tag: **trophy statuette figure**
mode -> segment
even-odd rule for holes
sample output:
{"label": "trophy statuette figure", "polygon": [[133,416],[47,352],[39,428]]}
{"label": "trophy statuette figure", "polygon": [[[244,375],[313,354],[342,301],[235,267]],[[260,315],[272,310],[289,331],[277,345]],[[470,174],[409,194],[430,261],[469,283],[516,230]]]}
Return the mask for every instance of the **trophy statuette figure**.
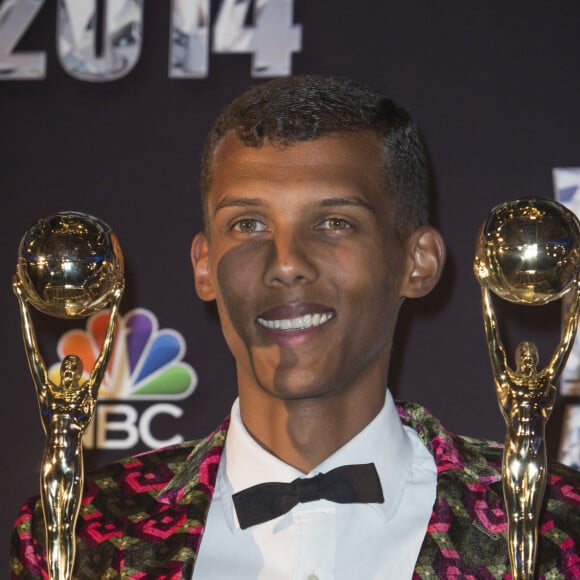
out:
{"label": "trophy statuette figure", "polygon": [[[573,213],[552,199],[530,198],[505,203],[494,208],[482,226],[477,241],[474,271],[481,286],[484,324],[499,405],[507,426],[502,468],[503,491],[508,519],[508,541],[513,580],[526,580],[534,578],[538,534],[537,529],[547,478],[547,458],[545,440],[545,426],[553,409],[559,377],[572,348],[577,328],[580,309],[580,224]],[[533,342],[523,341],[515,348],[516,367],[511,369],[499,332],[490,292],[511,302],[527,305],[541,305],[570,294],[570,305],[562,338],[548,364],[541,370],[537,369],[539,355]]]}
{"label": "trophy statuette figure", "polygon": [[[46,543],[49,579],[68,580],[72,578],[75,554],[74,530],[82,498],[83,472],[82,437],[94,414],[99,389],[111,355],[119,306],[124,287],[122,254],[116,236],[104,222],[87,214],[75,212],[61,212],[40,220],[29,229],[23,237],[18,250],[17,271],[13,281],[13,289],[19,303],[24,343],[30,370],[35,384],[42,423],[47,438],[41,468],[40,492],[46,528]],[[45,314],[61,318],[83,318],[110,305],[111,310],[100,353],[88,377],[83,380],[83,363],[77,355],[69,355],[61,362],[59,383],[51,381],[47,368],[39,350],[29,305]]]}

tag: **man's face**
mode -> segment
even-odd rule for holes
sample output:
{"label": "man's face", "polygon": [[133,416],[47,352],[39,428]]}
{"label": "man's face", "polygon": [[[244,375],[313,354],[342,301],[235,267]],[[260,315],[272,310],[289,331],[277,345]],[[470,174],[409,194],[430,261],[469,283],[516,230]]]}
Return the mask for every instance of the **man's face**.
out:
{"label": "man's face", "polygon": [[344,392],[367,380],[378,381],[384,390],[394,326],[402,299],[402,281],[408,274],[407,248],[397,235],[397,223],[383,178],[383,152],[378,138],[370,132],[338,134],[282,148],[266,143],[260,148],[245,147],[233,133],[227,135],[215,151],[212,181],[207,198],[208,222],[206,234],[198,234],[191,249],[198,293],[203,300],[216,300],[224,335],[236,361],[240,393],[257,389],[272,396],[287,399],[318,397]]}

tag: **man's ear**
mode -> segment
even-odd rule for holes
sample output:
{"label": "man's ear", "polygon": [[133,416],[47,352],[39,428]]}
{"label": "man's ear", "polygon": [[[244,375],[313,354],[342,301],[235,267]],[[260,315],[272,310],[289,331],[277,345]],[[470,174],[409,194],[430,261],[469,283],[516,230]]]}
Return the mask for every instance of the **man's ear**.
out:
{"label": "man's ear", "polygon": [[407,266],[401,290],[401,296],[409,298],[417,298],[427,295],[438,283],[444,266],[446,253],[445,244],[441,235],[436,229],[430,226],[422,226],[413,232],[409,237],[406,244]]}
{"label": "man's ear", "polygon": [[216,295],[210,274],[209,252],[207,236],[202,231],[194,237],[191,248],[191,257],[194,273],[195,288],[199,298],[205,301],[211,301],[215,299]]}

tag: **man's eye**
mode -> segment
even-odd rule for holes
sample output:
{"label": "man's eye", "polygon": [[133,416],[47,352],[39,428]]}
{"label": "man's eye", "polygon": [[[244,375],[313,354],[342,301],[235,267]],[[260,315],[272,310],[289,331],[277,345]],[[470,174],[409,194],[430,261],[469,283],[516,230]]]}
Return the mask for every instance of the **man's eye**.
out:
{"label": "man's eye", "polygon": [[329,218],[320,223],[318,227],[321,229],[338,230],[343,229],[347,229],[352,227],[350,223],[346,220],[342,218]]}
{"label": "man's eye", "polygon": [[243,233],[253,233],[267,230],[266,229],[266,225],[258,220],[250,218],[246,218],[236,222],[233,227],[234,230]]}

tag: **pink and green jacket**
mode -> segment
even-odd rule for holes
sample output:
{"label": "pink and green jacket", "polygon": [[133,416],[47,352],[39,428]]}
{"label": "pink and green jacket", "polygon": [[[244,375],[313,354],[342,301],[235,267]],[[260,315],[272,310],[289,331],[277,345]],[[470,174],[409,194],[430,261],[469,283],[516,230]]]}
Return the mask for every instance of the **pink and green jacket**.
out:
{"label": "pink and green jacket", "polygon": [[[109,465],[86,477],[84,496],[77,525],[77,552],[74,578],[87,579],[174,580],[191,578],[213,492],[228,425],[226,420],[217,430],[205,439],[143,454]],[[496,443],[453,435],[421,406],[400,402],[398,409],[403,423],[415,429],[434,457],[438,472],[437,495],[432,514],[415,569],[414,579],[454,578],[477,579],[511,579],[506,537],[507,523],[501,488],[502,446]],[[541,522],[537,574],[540,579],[580,579],[580,472],[552,463]],[[24,505],[16,521],[11,549],[11,578],[47,578],[42,510],[37,497]]]}

